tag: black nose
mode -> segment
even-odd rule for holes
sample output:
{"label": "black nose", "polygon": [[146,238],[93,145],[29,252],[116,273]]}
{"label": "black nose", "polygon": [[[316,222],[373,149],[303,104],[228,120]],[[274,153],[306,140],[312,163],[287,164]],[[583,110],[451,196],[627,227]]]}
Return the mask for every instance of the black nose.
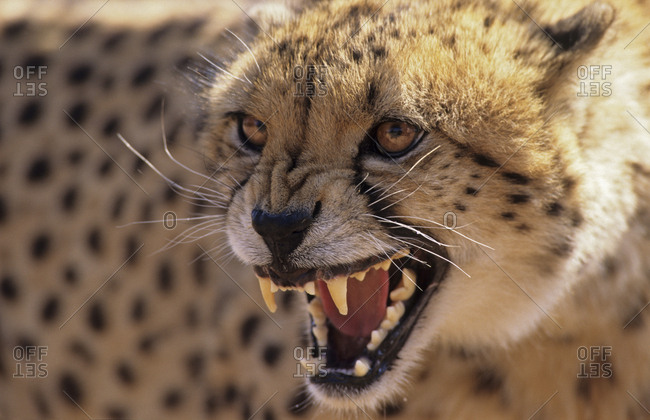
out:
{"label": "black nose", "polygon": [[253,228],[262,237],[276,259],[282,260],[298,247],[304,238],[308,228],[313,221],[313,217],[311,213],[307,211],[297,211],[285,212],[277,214],[271,213],[258,209],[253,209],[251,215]]}

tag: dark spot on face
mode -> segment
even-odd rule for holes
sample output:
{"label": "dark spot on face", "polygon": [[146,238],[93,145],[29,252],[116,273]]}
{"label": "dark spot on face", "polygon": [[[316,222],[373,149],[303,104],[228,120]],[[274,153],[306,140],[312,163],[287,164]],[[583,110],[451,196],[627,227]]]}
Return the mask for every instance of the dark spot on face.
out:
{"label": "dark spot on face", "polygon": [[41,314],[41,319],[46,322],[54,320],[58,316],[60,307],[59,300],[56,296],[49,296],[44,302],[42,307]]}
{"label": "dark spot on face", "polygon": [[71,186],[64,192],[61,199],[61,203],[62,209],[66,212],[71,212],[75,207],[77,202],[78,194],[77,188],[75,186]]}
{"label": "dark spot on face", "polygon": [[564,238],[562,241],[556,244],[550,248],[550,250],[553,254],[558,256],[559,257],[565,257],[567,256],[572,252],[573,248],[572,244],[568,238]]}
{"label": "dark spot on face", "polygon": [[82,341],[75,340],[70,344],[69,349],[72,354],[84,362],[90,365],[94,361],[94,357],[90,349]]}
{"label": "dark spot on face", "polygon": [[97,332],[101,332],[105,330],[107,324],[105,311],[103,305],[99,302],[93,302],[88,311],[88,322],[90,326],[93,330]]}
{"label": "dark spot on face", "polygon": [[17,284],[12,276],[8,275],[4,275],[0,281],[0,294],[5,300],[10,301],[14,301],[18,296],[18,288]]}
{"label": "dark spot on face", "polygon": [[120,120],[118,116],[113,115],[105,122],[103,127],[102,130],[103,134],[107,137],[112,137],[116,135],[119,130],[120,126]]}
{"label": "dark spot on face", "polygon": [[126,39],[127,35],[127,31],[120,31],[112,34],[107,37],[104,42],[102,48],[105,52],[109,52],[113,51]]}
{"label": "dark spot on face", "polygon": [[31,182],[40,182],[46,179],[50,175],[51,171],[51,167],[50,163],[48,159],[44,157],[38,157],[31,164],[27,173],[27,179]]}
{"label": "dark spot on face", "polygon": [[466,210],[466,206],[462,204],[458,203],[454,203],[454,206],[456,210],[460,211],[464,211]]}
{"label": "dark spot on face", "polygon": [[516,214],[512,212],[504,212],[499,215],[504,219],[508,220],[512,220],[515,218]]}
{"label": "dark spot on face", "polygon": [[21,19],[22,20],[17,20],[10,23],[6,25],[3,29],[3,36],[5,40],[11,40],[23,34],[27,29],[29,25],[27,20]]}
{"label": "dark spot on face", "polygon": [[165,293],[170,292],[173,288],[174,284],[173,279],[173,275],[171,267],[168,262],[163,262],[159,268],[158,273],[158,287],[160,291]]}
{"label": "dark spot on face", "polygon": [[564,208],[563,207],[559,202],[553,202],[548,205],[546,213],[550,216],[559,216],[562,212]]}
{"label": "dark spot on face", "polygon": [[224,394],[224,398],[226,403],[230,405],[230,404],[234,403],[237,398],[238,398],[239,394],[238,390],[234,384],[230,383],[226,387]]}
{"label": "dark spot on face", "polygon": [[145,64],[139,68],[135,71],[132,79],[131,84],[134,87],[138,87],[142,86],[146,84],[152,80],[155,73],[155,67],[151,64]]}
{"label": "dark spot on face", "polygon": [[471,187],[467,187],[465,192],[469,195],[475,195],[477,192],[477,190]]}
{"label": "dark spot on face", "polygon": [[78,85],[83,83],[87,81],[91,76],[93,71],[93,67],[87,63],[83,63],[77,65],[71,69],[68,73],[68,83],[72,85]]}
{"label": "dark spot on face", "polygon": [[483,24],[485,28],[490,28],[492,25],[494,21],[494,16],[489,16],[485,17]]}
{"label": "dark spot on face", "polygon": [[289,42],[286,40],[284,40],[276,44],[276,51],[281,54],[284,54],[287,50],[289,46]]}
{"label": "dark spot on face", "polygon": [[193,272],[196,283],[200,286],[204,285],[207,281],[206,268],[206,262],[203,258],[199,258],[202,256],[202,252],[197,254],[193,264]]}
{"label": "dark spot on face", "polygon": [[520,224],[515,227],[518,231],[523,232],[528,232],[530,231],[530,227],[527,224],[523,223],[521,224]]}
{"label": "dark spot on face", "polygon": [[63,277],[66,283],[72,285],[77,283],[78,281],[78,277],[77,270],[71,264],[64,269]]}
{"label": "dark spot on face", "polygon": [[7,203],[5,199],[1,194],[0,196],[0,224],[1,224],[7,221],[9,212]]}
{"label": "dark spot on face", "polygon": [[282,350],[281,346],[274,344],[269,344],[264,348],[263,353],[263,359],[266,365],[270,367],[274,367],[276,365],[280,358]]}
{"label": "dark spot on face", "polygon": [[136,323],[141,321],[145,318],[146,312],[146,299],[142,296],[137,296],[134,300],[131,307],[131,319]]}
{"label": "dark spot on face", "polygon": [[208,395],[205,397],[204,404],[204,410],[206,414],[210,415],[214,414],[217,410],[219,406],[219,399],[218,394],[214,391],[209,391]]}
{"label": "dark spot on face", "polygon": [[503,378],[499,375],[492,369],[481,369],[476,372],[476,380],[474,389],[476,393],[487,393],[491,394],[500,391],[503,385]]}
{"label": "dark spot on face", "polygon": [[518,185],[526,185],[530,182],[529,178],[523,175],[517,173],[511,172],[504,172],[506,173],[502,173],[502,177],[512,183]]}
{"label": "dark spot on face", "polygon": [[377,58],[377,59],[385,57],[387,54],[386,49],[383,47],[375,47],[372,52],[373,52],[375,58]]}
{"label": "dark spot on face", "polygon": [[168,22],[155,29],[149,35],[146,42],[149,46],[153,46],[158,43],[161,39],[171,32],[175,25],[171,22]]}
{"label": "dark spot on face", "polygon": [[582,224],[583,220],[583,217],[578,210],[575,210],[572,215],[571,220],[571,222],[573,227],[578,227]]}
{"label": "dark spot on face", "polygon": [[591,381],[595,380],[592,378],[578,378],[576,385],[576,392],[577,396],[584,400],[590,400],[591,396]]}
{"label": "dark spot on face", "polygon": [[204,370],[205,364],[205,360],[204,356],[200,353],[193,353],[188,356],[185,362],[189,377],[193,379],[199,378],[201,374]]}
{"label": "dark spot on face", "polygon": [[83,101],[77,103],[72,106],[68,112],[70,117],[64,115],[64,117],[69,126],[76,126],[77,124],[82,125],[84,122],[89,112],[89,108],[87,104]]}
{"label": "dark spot on face", "polygon": [[115,372],[117,377],[120,382],[126,385],[131,385],[135,383],[136,378],[133,367],[132,368],[131,364],[125,361],[121,361],[116,367]]}
{"label": "dark spot on face", "polygon": [[242,345],[246,348],[250,343],[253,336],[259,327],[261,320],[259,316],[255,314],[248,316],[242,323],[240,329],[240,337]]}
{"label": "dark spot on face", "polygon": [[106,411],[106,413],[109,419],[116,420],[127,420],[129,417],[128,412],[125,408],[121,407],[109,407]]}
{"label": "dark spot on face", "polygon": [[34,259],[41,259],[45,257],[48,253],[50,249],[51,241],[49,236],[45,233],[41,233],[34,238],[32,242],[31,249],[31,254]]}
{"label": "dark spot on face", "polygon": [[176,389],[173,389],[166,392],[163,397],[163,406],[167,409],[174,409],[180,406],[184,399],[183,395],[181,391]]}
{"label": "dark spot on face", "polygon": [[113,163],[110,158],[106,157],[98,168],[98,173],[100,177],[106,177],[111,171],[113,167]]}
{"label": "dark spot on face", "polygon": [[126,200],[126,195],[123,193],[118,193],[113,203],[111,211],[111,218],[114,220],[118,220],[121,216],[123,212],[124,207]]}
{"label": "dark spot on face", "polygon": [[143,118],[145,122],[151,121],[155,118],[160,118],[162,106],[162,103],[165,97],[161,94],[157,94],[146,108]]}
{"label": "dark spot on face", "polygon": [[128,264],[135,264],[138,260],[138,250],[141,249],[142,245],[138,240],[136,236],[132,235],[127,238],[126,242],[125,251],[125,255],[124,257]]}
{"label": "dark spot on face", "polygon": [[79,164],[82,160],[84,155],[82,151],[78,149],[71,151],[68,155],[68,161],[70,165],[75,165]]}
{"label": "dark spot on face", "polygon": [[101,232],[96,226],[95,228],[91,229],[87,237],[87,243],[90,250],[97,254],[101,253],[103,246],[103,240]]}
{"label": "dark spot on face", "polygon": [[473,158],[474,162],[482,166],[491,167],[498,167],[499,165],[492,158],[482,154],[477,154],[473,156]]}
{"label": "dark spot on face", "polygon": [[76,407],[83,404],[83,389],[78,380],[73,374],[69,373],[64,373],[61,378],[59,383],[59,387],[62,392],[62,399],[72,406]]}
{"label": "dark spot on face", "polygon": [[565,191],[570,191],[575,187],[576,183],[575,179],[574,179],[571,177],[566,177],[562,179],[562,185]]}
{"label": "dark spot on face", "polygon": [[34,402],[38,412],[42,419],[46,419],[50,417],[51,413],[50,407],[46,399],[41,392],[36,392],[34,395]]}
{"label": "dark spot on face", "polygon": [[603,261],[603,265],[606,276],[610,278],[616,274],[618,270],[618,264],[615,258],[611,256],[607,256]]}
{"label": "dark spot on face", "polygon": [[521,204],[529,202],[530,198],[532,198],[528,195],[526,194],[512,194],[507,196],[510,203],[515,204]]}
{"label": "dark spot on face", "polygon": [[22,109],[18,118],[18,122],[23,125],[29,125],[35,123],[42,114],[43,110],[41,103],[33,100],[33,101],[27,103]]}

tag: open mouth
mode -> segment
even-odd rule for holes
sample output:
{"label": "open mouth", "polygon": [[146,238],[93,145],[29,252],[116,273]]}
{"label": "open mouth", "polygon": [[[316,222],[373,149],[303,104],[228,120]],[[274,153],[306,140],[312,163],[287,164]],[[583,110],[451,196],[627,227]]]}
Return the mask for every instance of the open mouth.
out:
{"label": "open mouth", "polygon": [[271,313],[276,311],[275,295],[277,291],[296,290],[306,293],[311,324],[311,338],[313,345],[309,347],[306,357],[301,361],[312,383],[329,384],[359,389],[370,385],[391,367],[408,338],[422,311],[444,277],[447,264],[439,259],[424,258],[423,252],[404,249],[385,259],[374,257],[345,266],[301,271],[294,275],[290,283],[270,267],[254,267],[264,299]]}

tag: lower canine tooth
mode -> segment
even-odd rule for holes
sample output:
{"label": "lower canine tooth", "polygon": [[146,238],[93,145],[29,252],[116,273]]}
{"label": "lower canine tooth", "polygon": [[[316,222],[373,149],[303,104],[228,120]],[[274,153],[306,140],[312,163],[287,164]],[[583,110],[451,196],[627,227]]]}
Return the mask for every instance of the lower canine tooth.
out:
{"label": "lower canine tooth", "polygon": [[272,290],[272,283],[270,278],[265,278],[257,276],[263,298],[269,310],[273,313],[276,313],[277,307],[275,300],[274,293]]}
{"label": "lower canine tooth", "polygon": [[401,301],[409,299],[413,294],[415,290],[416,284],[415,285],[416,277],[415,273],[412,269],[404,268],[402,276],[401,286],[394,290],[390,294],[390,299],[395,302],[396,301]]}
{"label": "lower canine tooth", "polygon": [[365,358],[360,358],[362,359],[358,359],[355,363],[354,370],[354,375],[358,377],[362,377],[366,375],[368,372],[370,368],[370,362],[369,360]]}
{"label": "lower canine tooth", "polygon": [[313,328],[312,327],[312,332],[316,340],[319,347],[323,347],[327,345],[327,340],[328,328],[324,325],[318,325]]}
{"label": "lower canine tooth", "polygon": [[347,296],[347,277],[343,276],[338,276],[333,279],[326,282],[329,292],[334,303],[338,310],[341,315],[347,315],[348,311]]}
{"label": "lower canine tooth", "polygon": [[304,285],[304,288],[305,292],[311,295],[315,295],[316,293],[315,284],[312,280]]}
{"label": "lower canine tooth", "polygon": [[378,329],[371,332],[371,339],[369,343],[367,345],[367,349],[371,351],[373,351],[377,349],[386,336],[387,335],[387,331],[381,328]]}

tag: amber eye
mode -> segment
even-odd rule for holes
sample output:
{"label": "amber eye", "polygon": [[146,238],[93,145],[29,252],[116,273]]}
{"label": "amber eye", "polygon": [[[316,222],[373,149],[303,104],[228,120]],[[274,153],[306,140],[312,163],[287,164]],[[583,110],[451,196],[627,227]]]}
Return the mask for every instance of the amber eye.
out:
{"label": "amber eye", "polygon": [[423,132],[412,125],[401,121],[388,121],[380,124],[377,128],[375,136],[381,151],[390,156],[399,155],[409,150],[411,146],[415,144],[422,136]]}
{"label": "amber eye", "polygon": [[248,146],[257,149],[261,149],[265,144],[267,140],[267,132],[266,127],[263,122],[251,116],[246,115],[239,118],[239,135],[242,142]]}

